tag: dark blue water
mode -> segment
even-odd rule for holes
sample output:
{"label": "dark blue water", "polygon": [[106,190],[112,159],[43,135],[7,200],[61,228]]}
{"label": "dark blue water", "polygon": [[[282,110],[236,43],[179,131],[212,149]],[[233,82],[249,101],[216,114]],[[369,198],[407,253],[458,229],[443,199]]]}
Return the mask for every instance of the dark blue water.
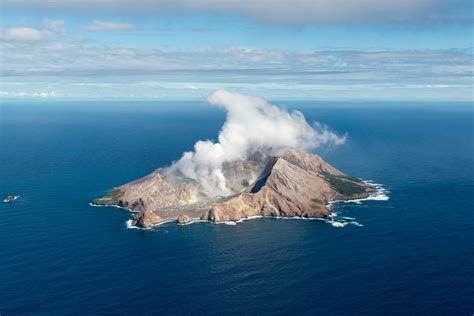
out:
{"label": "dark blue water", "polygon": [[340,229],[319,221],[259,219],[232,226],[201,223],[184,226],[166,225],[150,230],[126,229],[125,222],[131,216],[123,210],[89,207],[88,202],[118,185],[144,175],[157,167],[169,164],[198,139],[214,138],[225,117],[220,110],[196,103],[3,103],[0,108],[0,195],[17,194],[21,198],[11,203],[0,203],[0,313],[4,315],[28,313],[106,313],[121,314],[206,312],[217,313],[383,314],[470,315],[474,312],[474,219],[473,215],[474,177],[474,126],[472,104],[330,104],[317,106],[308,102],[293,105],[303,111],[309,121],[317,119],[340,133],[349,133],[346,145],[319,151],[325,159],[348,174],[381,183],[390,191],[390,200],[338,206],[341,216],[354,217],[363,227],[349,225]]}

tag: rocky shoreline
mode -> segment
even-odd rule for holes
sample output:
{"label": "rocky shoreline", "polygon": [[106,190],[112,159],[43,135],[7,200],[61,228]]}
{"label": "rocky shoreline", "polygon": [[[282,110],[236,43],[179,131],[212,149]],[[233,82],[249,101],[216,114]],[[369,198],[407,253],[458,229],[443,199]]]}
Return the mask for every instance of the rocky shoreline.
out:
{"label": "rocky shoreline", "polygon": [[[189,218],[186,214],[183,221],[182,214],[175,219],[168,219],[156,222],[146,227],[136,225],[132,219],[127,221],[127,228],[148,229],[168,223],[174,223],[180,225],[188,225],[196,223],[228,224],[235,223],[235,224],[250,220],[266,218],[289,220],[299,219],[300,220],[319,220],[331,224],[336,227],[342,227],[346,225],[338,225],[342,221],[335,220],[332,212],[328,217],[321,218],[315,217],[301,217],[295,216],[291,217],[269,216],[258,215],[254,216],[244,217],[236,221],[231,221],[215,222],[207,220],[204,220],[198,217],[194,218]],[[331,211],[331,206],[335,203],[360,203],[369,200],[387,200],[388,198],[384,193],[383,189],[373,186],[377,189],[373,193],[369,193],[368,197],[354,199],[329,201],[327,206]],[[137,212],[123,207],[108,205],[96,205],[92,203],[88,203],[92,206],[97,207],[113,207],[125,210],[135,215]],[[380,198],[373,198],[378,196],[383,196]],[[348,218],[342,217],[343,220]],[[354,217],[349,219],[354,220]],[[363,226],[359,224],[356,226]]]}
{"label": "rocky shoreline", "polygon": [[332,201],[363,199],[367,198],[376,191],[375,187],[360,180],[347,176],[327,163],[316,155],[297,150],[287,149],[252,158],[247,161],[227,165],[225,171],[235,179],[234,188],[240,192],[229,197],[210,198],[201,192],[198,184],[188,179],[181,179],[167,174],[165,169],[159,169],[145,177],[119,187],[110,192],[104,197],[90,203],[95,206],[110,206],[124,208],[134,213],[131,224],[141,228],[148,228],[161,223],[173,221],[180,224],[187,224],[195,220],[217,223],[234,222],[257,217],[298,218],[331,220],[331,210],[328,205]]}

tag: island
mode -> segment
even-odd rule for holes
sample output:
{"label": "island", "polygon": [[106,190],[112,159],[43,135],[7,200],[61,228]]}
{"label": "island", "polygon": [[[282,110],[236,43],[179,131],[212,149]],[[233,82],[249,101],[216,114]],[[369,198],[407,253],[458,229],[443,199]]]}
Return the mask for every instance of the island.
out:
{"label": "island", "polygon": [[292,217],[328,219],[332,215],[328,203],[337,200],[347,200],[367,198],[370,194],[376,191],[374,187],[357,178],[349,177],[323,160],[320,156],[295,149],[281,149],[267,153],[257,152],[250,155],[248,159],[224,163],[223,170],[228,188],[235,193],[228,196],[210,196],[204,193],[196,181],[169,172],[168,168],[160,168],[142,178],[115,188],[105,196],[90,202],[95,206],[109,206],[124,208],[133,212],[132,225],[143,228],[170,221],[185,224],[198,220],[208,221],[216,223],[236,221],[256,217]]}

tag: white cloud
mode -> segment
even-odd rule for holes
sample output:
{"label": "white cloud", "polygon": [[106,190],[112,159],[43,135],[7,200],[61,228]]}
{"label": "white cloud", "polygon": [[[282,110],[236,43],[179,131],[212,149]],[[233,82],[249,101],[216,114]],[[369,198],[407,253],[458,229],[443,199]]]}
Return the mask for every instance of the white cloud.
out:
{"label": "white cloud", "polygon": [[316,148],[324,144],[343,144],[346,137],[339,137],[320,124],[309,125],[300,111],[289,111],[271,104],[261,98],[220,90],[212,93],[207,99],[211,104],[224,108],[227,112],[227,118],[219,133],[218,142],[214,142],[209,140],[196,142],[194,146],[194,152],[185,152],[180,160],[175,163],[169,170],[198,181],[209,196],[225,196],[233,193],[226,186],[226,179],[222,171],[222,165],[226,162],[246,159],[250,153],[261,150],[268,150],[288,147],[305,149]]}
{"label": "white cloud", "polygon": [[[303,99],[313,98],[334,99],[340,98],[415,99],[431,95],[431,99],[452,99],[461,100],[472,99],[472,50],[402,50],[358,51],[330,50],[324,51],[267,49],[255,47],[228,47],[163,51],[158,49],[142,48],[95,46],[68,36],[63,22],[59,20],[44,20],[42,27],[14,26],[5,30],[0,41],[1,61],[0,73],[3,91],[19,91],[16,96],[21,97],[23,91],[48,91],[54,88],[61,96],[96,97],[127,97],[132,94],[137,98],[163,97],[182,98],[194,98],[202,93],[207,93],[216,89],[227,89],[247,93],[263,93],[272,98],[283,98],[287,97]],[[450,87],[437,90],[432,87]]]}
{"label": "white cloud", "polygon": [[451,81],[472,83],[472,53],[468,50],[428,50],[378,51],[374,52],[333,50],[329,51],[291,51],[245,47],[238,47],[195,49],[168,51],[144,48],[110,47],[96,47],[64,41],[53,41],[22,43],[3,41],[1,45],[2,55],[2,65],[0,72],[4,77],[33,76],[46,76],[115,78],[135,76],[143,78],[156,77],[182,82],[180,87],[191,90],[204,87],[203,82],[231,82],[251,84],[270,83],[314,84],[341,83],[347,84],[374,83],[390,83],[399,81],[428,80],[430,84]]}
{"label": "white cloud", "polygon": [[299,0],[175,0],[118,0],[114,1],[106,0],[84,0],[80,1],[60,0],[2,0],[2,6],[7,9],[12,8],[27,8],[42,9],[49,12],[54,10],[80,12],[134,14],[156,15],[165,12],[196,13],[194,12],[236,14],[263,21],[291,24],[324,23],[370,23],[374,22],[389,23],[418,23],[425,20],[446,21],[454,21],[464,19],[472,23],[472,14],[465,13],[472,9],[472,0],[458,0],[454,1],[436,0]]}
{"label": "white cloud", "polygon": [[84,30],[91,31],[109,31],[132,30],[135,28],[134,25],[127,23],[121,23],[105,21],[94,20],[92,23],[85,27],[84,26]]}
{"label": "white cloud", "polygon": [[4,30],[3,35],[3,39],[10,41],[28,42],[33,41],[39,41],[47,39],[50,39],[52,35],[50,31],[40,30],[34,28],[28,27],[12,27]]}
{"label": "white cloud", "polygon": [[10,97],[15,98],[20,98],[24,97],[29,98],[34,98],[39,97],[41,98],[56,97],[57,95],[55,91],[45,91],[37,92],[17,91],[0,91],[0,97],[6,97],[6,98]]}
{"label": "white cloud", "polygon": [[60,20],[51,20],[45,19],[43,22],[43,28],[39,29],[31,27],[25,26],[19,26],[7,28],[3,31],[2,38],[3,40],[17,42],[35,42],[49,40],[53,39],[56,35],[65,33],[64,21]]}

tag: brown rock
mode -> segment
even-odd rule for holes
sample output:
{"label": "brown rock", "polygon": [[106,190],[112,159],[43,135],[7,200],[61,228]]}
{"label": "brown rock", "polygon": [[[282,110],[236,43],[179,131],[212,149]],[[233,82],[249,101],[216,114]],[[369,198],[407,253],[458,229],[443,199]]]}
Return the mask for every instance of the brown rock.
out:
{"label": "brown rock", "polygon": [[191,220],[191,218],[185,214],[180,214],[177,219],[177,222],[180,224],[186,224],[190,222]]}
{"label": "brown rock", "polygon": [[142,212],[135,213],[133,216],[132,221],[132,225],[143,228],[148,228],[155,224],[160,222],[161,221],[162,221],[160,216],[156,215],[154,212],[150,211],[140,211]]}

